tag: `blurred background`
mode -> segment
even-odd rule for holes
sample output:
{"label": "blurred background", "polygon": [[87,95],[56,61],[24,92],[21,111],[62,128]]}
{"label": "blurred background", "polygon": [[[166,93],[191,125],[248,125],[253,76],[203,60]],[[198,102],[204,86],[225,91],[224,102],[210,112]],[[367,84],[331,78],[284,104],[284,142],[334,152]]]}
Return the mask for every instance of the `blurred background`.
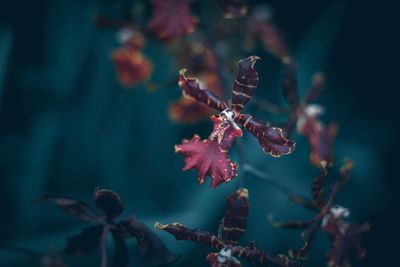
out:
{"label": "blurred background", "polygon": [[[237,186],[240,177],[213,190],[209,188],[210,179],[202,186],[197,184],[195,171],[182,172],[183,156],[174,154],[174,145],[196,133],[205,138],[210,132],[211,123],[207,120],[190,126],[170,122],[167,105],[182,93],[177,85],[163,86],[151,92],[143,84],[127,89],[119,85],[110,55],[117,46],[116,31],[95,27],[92,17],[95,12],[113,10],[131,1],[59,0],[38,0],[34,1],[4,1],[0,5],[0,200],[2,214],[0,224],[0,242],[38,251],[62,250],[67,237],[78,232],[84,225],[49,204],[31,205],[32,200],[49,193],[70,196],[91,202],[92,191],[98,186],[111,189],[119,193],[125,205],[124,216],[134,213],[138,219],[151,227],[155,221],[167,223],[179,221],[190,227],[216,232],[219,220],[224,213],[225,199]],[[393,35],[393,9],[381,3],[332,0],[278,1],[253,1],[268,4],[274,11],[274,21],[284,33],[289,47],[299,67],[299,87],[306,90],[312,73],[323,70],[327,77],[327,89],[318,102],[327,109],[322,119],[326,122],[335,121],[339,126],[339,133],[335,143],[335,160],[338,164],[345,156],[354,160],[355,166],[351,179],[340,195],[338,202],[351,210],[351,220],[357,222],[370,221],[373,227],[363,242],[369,253],[363,262],[355,262],[353,266],[371,266],[392,262],[396,248],[390,241],[396,238],[397,185],[396,156],[392,152],[399,129],[395,123],[397,98],[394,93],[394,85],[389,80],[394,70],[386,60],[391,58],[394,44],[388,39]],[[271,253],[286,253],[287,249],[301,246],[300,231],[274,229],[267,221],[267,215],[271,213],[278,219],[286,220],[311,218],[312,213],[289,203],[287,198],[266,182],[247,175],[244,185],[249,189],[251,206],[248,229],[242,240],[243,245],[256,238],[259,245]],[[291,155],[276,159],[265,155],[254,138],[246,134],[243,139],[244,153],[251,164],[300,194],[308,195],[312,180],[319,172],[309,164],[309,147],[304,137],[296,136],[297,150]],[[257,98],[283,103],[279,82],[282,64],[258,45],[253,53],[263,58],[256,66],[260,74],[260,83],[256,93]],[[180,67],[166,46],[156,39],[148,39],[143,51],[154,65],[151,84],[161,84],[176,78]],[[176,242],[168,233],[158,232],[172,250],[183,254],[182,259],[173,266],[208,266],[205,257],[209,248],[188,242]],[[198,27],[212,27],[214,18],[220,16],[214,1],[199,1],[191,8],[203,23]],[[306,266],[324,266],[326,253],[329,249],[329,238],[319,233]],[[0,266],[36,266],[28,255],[0,249]],[[100,266],[97,254],[86,258],[64,257],[71,266]],[[132,266],[151,266],[137,253],[136,244],[133,240],[129,245],[132,252]],[[133,1],[144,7],[144,17],[149,15],[145,1]],[[268,114],[260,112],[257,116],[270,121]],[[233,160],[239,158],[232,148]]]}

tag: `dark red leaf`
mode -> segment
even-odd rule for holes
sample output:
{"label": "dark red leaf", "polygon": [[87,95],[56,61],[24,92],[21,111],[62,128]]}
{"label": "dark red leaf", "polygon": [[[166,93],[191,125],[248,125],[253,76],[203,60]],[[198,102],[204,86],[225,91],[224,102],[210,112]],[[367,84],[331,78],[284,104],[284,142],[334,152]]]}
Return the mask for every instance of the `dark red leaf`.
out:
{"label": "dark red leaf", "polygon": [[195,169],[199,172],[198,180],[200,184],[204,183],[206,175],[212,177],[212,188],[216,187],[223,182],[227,182],[234,178],[237,174],[237,164],[231,161],[228,154],[228,151],[232,144],[235,138],[242,136],[242,130],[227,120],[225,116],[221,114],[218,116],[211,116],[214,123],[214,129],[208,138],[202,141],[199,136],[195,135],[191,140],[183,140],[183,143],[175,146],[175,152],[185,155],[185,166],[183,170]]}
{"label": "dark red leaf", "polygon": [[223,241],[228,244],[233,245],[237,243],[246,230],[247,226],[247,218],[249,213],[248,192],[247,188],[240,188],[228,197],[227,200],[225,215],[223,219],[222,229],[223,233]]}
{"label": "dark red leaf", "polygon": [[247,103],[252,97],[255,90],[257,86],[259,78],[258,73],[254,69],[254,65],[259,58],[260,57],[254,56],[250,56],[250,57],[243,59],[239,61],[239,71],[233,85],[232,98],[232,102],[231,107],[236,113],[240,113],[240,111],[244,108]]}
{"label": "dark red leaf", "polygon": [[204,88],[201,88],[200,84],[198,79],[194,78],[187,78],[185,75],[187,69],[181,69],[180,72],[179,80],[178,84],[182,89],[185,96],[193,98],[199,102],[205,104],[211,108],[219,111],[223,111],[227,108],[227,104],[223,101],[217,96],[208,89]]}
{"label": "dark red leaf", "polygon": [[106,216],[106,218],[108,222],[112,222],[123,212],[124,206],[122,205],[120,197],[114,192],[110,190],[104,189],[96,189],[94,193],[93,198],[97,208],[101,210]]}
{"label": "dark red leaf", "polygon": [[195,25],[197,21],[196,17],[192,16],[190,9],[190,5],[193,0],[171,0],[167,1],[163,0],[150,0],[153,8],[152,11],[152,17],[148,25],[148,26],[152,31],[157,33],[160,38],[167,39],[171,39],[179,36],[188,34],[192,33],[195,29]]}
{"label": "dark red leaf", "polygon": [[80,234],[69,238],[65,251],[66,253],[79,256],[91,254],[93,252],[99,247],[101,236],[103,229],[103,225],[97,225],[85,228],[84,228]]}
{"label": "dark red leaf", "polygon": [[270,127],[258,120],[254,118],[250,115],[244,114],[239,114],[235,120],[243,126],[247,130],[257,138],[265,153],[269,154],[275,157],[279,157],[282,155],[290,154],[295,148],[295,143],[284,138],[282,133],[282,129],[274,127]]}
{"label": "dark red leaf", "polygon": [[247,14],[248,8],[247,4],[248,0],[219,0],[219,2],[223,12],[223,17],[226,19],[234,19],[242,17]]}

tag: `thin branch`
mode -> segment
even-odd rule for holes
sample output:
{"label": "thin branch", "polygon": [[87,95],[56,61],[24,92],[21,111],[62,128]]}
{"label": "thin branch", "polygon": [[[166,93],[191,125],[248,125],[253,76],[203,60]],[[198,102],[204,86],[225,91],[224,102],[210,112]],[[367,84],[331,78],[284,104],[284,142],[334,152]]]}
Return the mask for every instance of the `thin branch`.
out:
{"label": "thin branch", "polygon": [[300,206],[313,210],[318,210],[316,206],[314,204],[309,198],[305,197],[293,192],[287,187],[286,186],[281,184],[275,180],[270,178],[270,176],[259,170],[249,164],[244,164],[243,167],[243,171],[248,173],[270,184],[274,187],[279,191],[288,197],[291,202]]}

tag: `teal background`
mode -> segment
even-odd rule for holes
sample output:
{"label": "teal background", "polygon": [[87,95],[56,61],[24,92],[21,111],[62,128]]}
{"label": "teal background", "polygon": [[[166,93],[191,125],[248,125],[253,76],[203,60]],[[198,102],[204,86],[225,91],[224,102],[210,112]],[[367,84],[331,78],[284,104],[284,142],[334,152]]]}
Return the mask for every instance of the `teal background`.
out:
{"label": "teal background", "polygon": [[[142,86],[129,90],[122,89],[117,82],[109,53],[117,46],[114,31],[96,29],[90,18],[95,11],[114,8],[112,1],[39,0],[1,3],[0,10],[0,190],[1,216],[0,241],[44,252],[51,246],[61,250],[67,236],[77,232],[84,225],[49,205],[30,205],[30,201],[46,193],[66,195],[90,201],[92,192],[96,186],[113,189],[120,194],[126,207],[124,215],[136,214],[137,218],[151,226],[156,220],[165,223],[178,221],[188,226],[215,232],[225,204],[225,199],[236,187],[241,177],[214,190],[209,189],[209,179],[204,186],[197,185],[195,171],[181,172],[183,157],[174,154],[173,145],[197,133],[206,138],[212,124],[207,121],[191,126],[182,126],[170,122],[166,111],[168,103],[181,95],[178,85],[151,93]],[[371,221],[373,228],[364,241],[369,254],[365,261],[354,266],[375,266],[379,263],[391,263],[395,247],[389,240],[395,240],[397,189],[396,157],[392,152],[398,132],[395,121],[397,101],[391,79],[394,68],[385,61],[393,56],[391,22],[393,9],[381,3],[370,4],[362,1],[308,1],[268,1],[276,12],[276,22],[287,34],[290,47],[299,66],[299,84],[304,91],[313,72],[324,70],[328,79],[327,89],[320,101],[328,110],[323,120],[338,122],[340,129],[335,148],[336,162],[347,156],[355,161],[354,175],[341,194],[338,202],[352,210],[351,219],[358,222]],[[272,228],[267,222],[267,213],[273,213],[277,219],[309,218],[313,214],[289,203],[286,197],[263,181],[247,176],[244,182],[249,189],[251,206],[248,230],[242,241],[243,245],[255,238],[261,247],[274,254],[302,244],[299,232]],[[308,145],[302,137],[296,136],[297,150],[292,155],[278,159],[265,156],[252,136],[244,135],[243,142],[248,161],[295,191],[307,196],[313,178],[318,172],[308,162]],[[278,61],[258,47],[256,54],[263,59],[255,66],[260,73],[260,83],[256,97],[283,102],[278,85],[281,68]],[[155,65],[152,82],[163,82],[177,75],[179,67],[163,45],[155,40],[149,40],[144,51]],[[160,236],[174,251],[183,253],[183,258],[173,266],[208,266],[205,257],[209,249],[189,242],[176,242],[170,235],[160,232]],[[319,234],[309,260],[304,266],[320,266],[324,264],[324,254],[328,248],[328,238]],[[31,264],[28,256],[0,249],[0,266],[27,266]],[[201,1],[194,6],[194,11],[207,23],[206,17],[219,14],[212,1]],[[98,266],[98,255],[86,258],[65,258],[73,266]],[[137,253],[132,241],[132,266],[149,266]],[[269,120],[268,114],[257,113],[262,119]],[[233,159],[239,160],[233,148]]]}

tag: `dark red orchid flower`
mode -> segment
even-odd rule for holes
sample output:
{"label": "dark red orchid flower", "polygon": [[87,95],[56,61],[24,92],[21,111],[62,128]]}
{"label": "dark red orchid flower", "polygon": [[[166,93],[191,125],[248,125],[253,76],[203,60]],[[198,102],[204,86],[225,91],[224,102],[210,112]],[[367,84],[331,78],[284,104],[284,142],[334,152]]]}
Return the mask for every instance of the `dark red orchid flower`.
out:
{"label": "dark red orchid flower", "polygon": [[[153,264],[169,264],[176,261],[180,256],[172,253],[154,233],[151,229],[136,220],[135,216],[130,216],[127,220],[116,221],[124,209],[119,196],[115,192],[105,189],[98,189],[94,191],[93,199],[95,204],[100,213],[94,210],[84,202],[76,199],[55,196],[55,197],[46,196],[41,199],[49,201],[54,204],[67,213],[81,220],[91,223],[93,225],[83,229],[81,233],[75,236],[69,238],[65,250],[68,254],[75,255],[87,255],[92,253],[100,247],[102,256],[101,265],[103,267],[109,266],[118,267],[127,266],[130,260],[128,249],[124,239],[133,237],[137,240],[141,254],[150,259]],[[114,256],[110,265],[108,265],[106,243],[109,233],[113,236],[115,247]]]}
{"label": "dark red orchid flower", "polygon": [[167,1],[163,0],[150,0],[153,8],[152,11],[152,18],[148,24],[148,26],[152,31],[157,33],[159,38],[166,39],[172,39],[180,36],[185,35],[192,33],[195,29],[197,18],[191,14],[190,5],[195,0],[171,0]]}
{"label": "dark red orchid flower", "polygon": [[301,235],[304,241],[303,247],[297,250],[288,251],[290,256],[297,259],[306,258],[315,235],[319,228],[331,237],[331,249],[327,254],[328,266],[333,267],[346,266],[350,266],[350,257],[354,255],[361,260],[366,254],[366,250],[361,245],[362,235],[369,230],[370,226],[368,223],[361,224],[357,224],[345,221],[345,218],[349,216],[350,212],[347,208],[334,204],[338,193],[345,182],[349,179],[350,171],[352,168],[352,162],[347,160],[340,170],[340,176],[334,184],[327,197],[324,199],[324,192],[326,188],[325,178],[327,173],[325,168],[324,173],[315,179],[312,188],[312,201],[314,204],[314,209],[317,213],[315,217],[307,221],[279,222],[274,222],[273,225],[277,227],[302,228],[306,229]]}
{"label": "dark red orchid flower", "polygon": [[192,140],[184,140],[182,144],[175,146],[176,152],[185,155],[185,165],[184,170],[195,168],[199,173],[199,182],[203,184],[205,175],[209,176],[213,179],[212,186],[214,188],[223,182],[227,182],[236,176],[236,172],[237,164],[231,161],[228,156],[228,152],[235,138],[242,136],[241,126],[247,130],[257,138],[265,153],[275,157],[291,153],[295,147],[295,143],[284,138],[281,129],[267,125],[250,115],[241,113],[243,109],[252,96],[257,86],[258,80],[258,74],[253,67],[258,57],[252,56],[239,61],[239,72],[234,82],[232,96],[232,102],[230,106],[214,94],[209,90],[201,87],[199,81],[195,78],[186,78],[184,69],[180,71],[179,84],[182,89],[185,96],[194,98],[197,101],[204,104],[213,109],[219,111],[218,115],[212,116],[214,124],[213,130],[207,139],[201,140],[199,136],[195,135]]}
{"label": "dark red orchid flower", "polygon": [[317,118],[323,113],[323,108],[318,105],[310,104],[310,103],[318,98],[325,86],[325,78],[323,74],[317,73],[312,80],[311,87],[301,101],[298,92],[298,86],[296,74],[297,72],[297,65],[288,59],[284,63],[284,73],[282,79],[282,89],[284,97],[291,109],[291,114],[285,128],[285,136],[291,136],[296,127],[298,132],[302,135],[306,137],[310,145],[310,162],[315,166],[319,168],[322,163],[329,167],[333,165],[333,142],[337,133],[337,126],[333,123],[326,125]]}
{"label": "dark red orchid flower", "polygon": [[179,223],[175,223],[163,225],[158,222],[155,223],[155,228],[166,231],[174,236],[178,240],[186,240],[195,242],[206,245],[219,252],[211,252],[206,256],[212,267],[241,267],[239,258],[243,259],[254,265],[283,267],[293,266],[291,267],[300,266],[296,262],[289,260],[285,255],[271,256],[265,251],[260,248],[253,242],[248,246],[243,246],[237,245],[241,236],[245,233],[247,226],[247,219],[249,211],[248,196],[248,190],[244,188],[240,188],[229,196],[227,200],[225,215],[219,226],[218,235],[214,235],[208,232],[197,229],[190,229]]}
{"label": "dark red orchid flower", "polygon": [[131,87],[137,85],[137,84],[146,80],[150,77],[153,67],[150,61],[145,57],[141,51],[143,47],[144,40],[141,35],[137,33],[129,37],[122,37],[127,39],[123,41],[122,46],[114,51],[112,53],[111,57],[114,62],[117,73],[118,80],[121,85],[125,87]]}

